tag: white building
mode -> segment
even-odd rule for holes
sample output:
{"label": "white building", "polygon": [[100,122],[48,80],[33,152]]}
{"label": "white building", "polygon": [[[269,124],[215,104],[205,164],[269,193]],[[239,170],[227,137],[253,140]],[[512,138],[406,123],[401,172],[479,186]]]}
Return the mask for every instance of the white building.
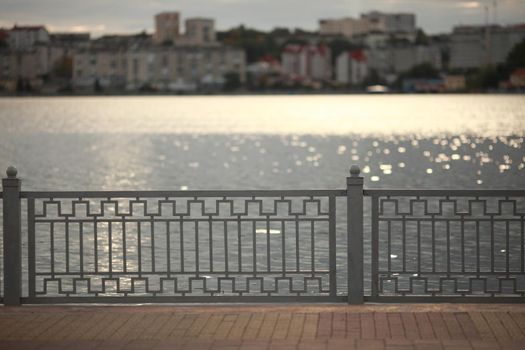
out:
{"label": "white building", "polygon": [[400,33],[411,33],[416,31],[416,17],[414,14],[406,13],[384,13],[375,11],[360,15],[362,19],[367,21],[371,32]]}
{"label": "white building", "polygon": [[369,32],[369,24],[367,20],[361,19],[357,19],[349,17],[338,19],[323,19],[319,21],[319,31],[321,35],[342,35],[346,37],[351,38],[357,35]]}
{"label": "white building", "polygon": [[285,47],[281,55],[282,72],[294,78],[320,81],[332,79],[331,58],[331,53],[329,48],[324,45],[302,45],[292,44]]}
{"label": "white building", "polygon": [[415,37],[416,29],[416,15],[407,13],[384,13],[375,11],[369,13],[363,14],[358,19],[349,17],[337,19],[323,19],[319,21],[319,31],[321,35],[342,35],[351,38],[359,35],[373,33],[382,33],[399,35],[403,34],[407,35],[412,42]]}
{"label": "white building", "polygon": [[237,73],[242,83],[245,81],[246,70],[245,55],[243,50],[224,46],[218,44],[205,46],[165,46],[144,44],[130,47],[124,50],[119,50],[111,47],[82,50],[75,54],[73,82],[77,88],[86,89],[92,89],[97,81],[102,88],[136,90],[145,88],[163,91],[191,91],[201,88],[220,88],[224,82],[225,75],[229,73]]}
{"label": "white building", "polygon": [[337,82],[347,85],[359,85],[364,82],[368,75],[368,69],[367,58],[363,50],[358,50],[354,51],[347,51],[342,53],[337,57],[336,64],[336,78]]}
{"label": "white building", "polygon": [[16,50],[27,49],[32,47],[38,43],[49,43],[50,39],[49,34],[47,30],[44,26],[15,26],[9,31],[8,41],[9,47]]}
{"label": "white building", "polygon": [[469,69],[478,68],[484,65],[495,65],[504,63],[508,55],[515,45],[525,39],[525,24],[504,27],[496,26],[487,27],[481,26],[455,27],[451,36],[450,51],[450,68],[455,69]]}
{"label": "white building", "polygon": [[374,70],[382,77],[388,80],[392,80],[398,75],[409,70],[415,66],[426,63],[430,64],[438,70],[442,70],[442,61],[440,48],[436,46],[408,46],[406,47],[390,47],[366,50],[365,53],[368,60],[368,65],[370,70]]}

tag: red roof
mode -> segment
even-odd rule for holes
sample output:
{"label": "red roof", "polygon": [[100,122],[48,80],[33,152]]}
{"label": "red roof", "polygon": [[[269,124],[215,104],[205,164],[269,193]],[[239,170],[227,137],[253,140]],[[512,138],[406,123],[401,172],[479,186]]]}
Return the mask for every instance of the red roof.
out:
{"label": "red roof", "polygon": [[286,53],[299,53],[302,51],[303,47],[302,45],[294,44],[288,44],[290,45],[286,45],[283,51]]}
{"label": "red roof", "polygon": [[516,70],[512,73],[512,77],[513,76],[525,77],[525,68],[520,68]]}
{"label": "red roof", "polygon": [[356,61],[361,62],[366,62],[367,60],[367,58],[363,50],[356,50],[349,53],[351,58]]}

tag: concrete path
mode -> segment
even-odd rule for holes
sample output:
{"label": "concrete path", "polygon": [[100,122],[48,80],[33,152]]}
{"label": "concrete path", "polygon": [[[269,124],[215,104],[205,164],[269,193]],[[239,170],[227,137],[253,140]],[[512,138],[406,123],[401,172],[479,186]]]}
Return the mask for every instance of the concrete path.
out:
{"label": "concrete path", "polygon": [[131,350],[150,349],[162,350],[195,349],[237,350],[242,349],[258,350],[357,349],[363,350],[410,349],[525,349],[525,305],[459,305],[455,304],[399,305],[376,305],[356,306],[325,304],[321,305],[251,305],[137,306],[44,306],[0,307],[0,350],[51,349],[69,349],[74,350],[93,349],[110,350],[127,349]]}

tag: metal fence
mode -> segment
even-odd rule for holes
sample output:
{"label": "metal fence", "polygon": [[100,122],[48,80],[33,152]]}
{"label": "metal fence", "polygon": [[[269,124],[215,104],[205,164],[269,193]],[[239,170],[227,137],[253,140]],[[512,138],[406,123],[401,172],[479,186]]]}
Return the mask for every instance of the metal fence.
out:
{"label": "metal fence", "polygon": [[[404,301],[525,301],[525,258],[524,249],[525,191],[472,191],[364,190],[358,167],[353,166],[344,190],[194,191],[151,191],[33,192],[21,191],[21,180],[16,177],[16,169],[10,167],[3,182],[3,201],[4,303],[9,306],[24,303],[127,303],[195,302],[346,302],[350,303]],[[335,228],[344,225],[344,237],[337,236]],[[371,225],[362,221],[371,210]],[[362,200],[371,197],[370,209]],[[21,222],[27,225],[25,241]],[[345,214],[337,203],[345,202]]]}

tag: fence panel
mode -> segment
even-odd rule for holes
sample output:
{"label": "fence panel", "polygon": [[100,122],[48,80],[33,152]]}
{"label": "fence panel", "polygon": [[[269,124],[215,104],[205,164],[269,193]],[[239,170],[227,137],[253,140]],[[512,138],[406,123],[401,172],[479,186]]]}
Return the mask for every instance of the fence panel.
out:
{"label": "fence panel", "polygon": [[226,191],[158,192],[23,192],[28,201],[29,297],[23,301],[32,303],[87,302],[165,302],[250,301],[343,301],[345,297],[337,295],[335,224],[336,216],[335,199],[345,191]]}
{"label": "fence panel", "polygon": [[490,300],[523,302],[525,295],[525,256],[524,251],[525,191],[379,190],[366,190],[372,201],[372,292],[367,301],[461,301],[486,302]]}

